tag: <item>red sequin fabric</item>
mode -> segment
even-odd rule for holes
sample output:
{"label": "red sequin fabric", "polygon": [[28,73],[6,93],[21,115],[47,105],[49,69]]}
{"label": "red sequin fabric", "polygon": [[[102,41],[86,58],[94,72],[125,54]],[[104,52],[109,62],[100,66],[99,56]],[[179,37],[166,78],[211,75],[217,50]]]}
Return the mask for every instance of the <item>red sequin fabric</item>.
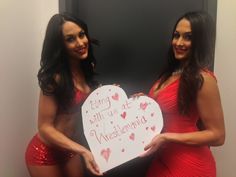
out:
{"label": "red sequin fabric", "polygon": [[48,146],[40,140],[40,139],[37,133],[32,139],[29,144],[26,151],[25,156],[26,164],[31,165],[41,165],[39,166],[46,165],[53,165],[60,164],[66,161],[70,158],[71,158],[76,154],[74,153],[69,151],[61,150],[56,149]]}

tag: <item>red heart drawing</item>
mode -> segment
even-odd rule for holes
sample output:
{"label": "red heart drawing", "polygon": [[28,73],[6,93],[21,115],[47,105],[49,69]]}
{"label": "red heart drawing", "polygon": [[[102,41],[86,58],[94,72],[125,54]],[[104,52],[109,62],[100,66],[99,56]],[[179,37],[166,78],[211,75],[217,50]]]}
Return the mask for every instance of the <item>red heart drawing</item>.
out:
{"label": "red heart drawing", "polygon": [[114,93],[116,94],[112,95],[112,99],[118,101],[119,100],[119,96],[118,93]]}
{"label": "red heart drawing", "polygon": [[140,103],[140,108],[143,110],[145,110],[148,105],[146,102],[144,103]]}
{"label": "red heart drawing", "polygon": [[101,156],[103,156],[103,157],[106,161],[107,163],[111,152],[110,148],[106,148],[108,149],[103,149],[101,152]]}
{"label": "red heart drawing", "polygon": [[153,131],[155,131],[156,127],[154,126],[152,126],[151,129]]}
{"label": "red heart drawing", "polygon": [[121,115],[121,116],[124,120],[126,117],[126,112],[123,112]]}
{"label": "red heart drawing", "polygon": [[134,141],[135,137],[135,134],[133,133],[131,134],[130,134],[129,138]]}

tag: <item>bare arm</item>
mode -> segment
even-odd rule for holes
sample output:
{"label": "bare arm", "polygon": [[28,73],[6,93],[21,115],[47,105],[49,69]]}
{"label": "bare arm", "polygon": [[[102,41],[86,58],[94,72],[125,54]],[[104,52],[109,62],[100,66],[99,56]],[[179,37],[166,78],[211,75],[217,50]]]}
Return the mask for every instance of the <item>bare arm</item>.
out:
{"label": "bare arm", "polygon": [[219,90],[216,81],[213,77],[208,74],[204,73],[203,75],[204,79],[203,87],[199,90],[197,97],[197,108],[200,116],[205,128],[204,130],[195,132],[187,133],[165,133],[155,136],[152,142],[145,147],[145,150],[150,149],[150,153],[149,154],[153,152],[158,149],[160,145],[166,142],[172,142],[184,144],[189,145],[201,145],[218,146],[223,144],[225,139],[225,132],[223,112],[221,104]]}

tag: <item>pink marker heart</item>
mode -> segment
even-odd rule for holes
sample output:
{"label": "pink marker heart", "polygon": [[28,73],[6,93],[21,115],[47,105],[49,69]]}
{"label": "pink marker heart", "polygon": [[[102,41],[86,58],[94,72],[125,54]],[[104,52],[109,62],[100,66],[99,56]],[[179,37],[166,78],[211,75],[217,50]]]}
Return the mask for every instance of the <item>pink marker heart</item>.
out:
{"label": "pink marker heart", "polygon": [[116,94],[112,95],[112,99],[118,101],[119,100],[119,96],[118,93],[114,93]]}
{"label": "pink marker heart", "polygon": [[131,133],[129,137],[130,139],[134,141],[135,137],[135,134],[133,133]]}
{"label": "pink marker heart", "polygon": [[155,131],[156,127],[154,126],[152,126],[151,129],[153,131]]}
{"label": "pink marker heart", "polygon": [[143,110],[145,110],[148,105],[146,102],[144,103],[140,103],[140,108]]}
{"label": "pink marker heart", "polygon": [[101,156],[103,156],[103,157],[106,161],[107,163],[111,152],[110,148],[106,148],[108,149],[103,149],[101,152]]}
{"label": "pink marker heart", "polygon": [[121,115],[121,116],[124,120],[126,117],[126,112],[123,112]]}

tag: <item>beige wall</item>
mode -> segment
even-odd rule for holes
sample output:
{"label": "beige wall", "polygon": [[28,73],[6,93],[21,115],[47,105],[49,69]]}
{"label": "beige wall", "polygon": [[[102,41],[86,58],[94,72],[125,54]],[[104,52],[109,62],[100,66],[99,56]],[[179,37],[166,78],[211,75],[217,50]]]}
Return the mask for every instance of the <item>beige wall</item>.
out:
{"label": "beige wall", "polygon": [[38,86],[36,77],[39,64],[42,42],[46,25],[51,15],[58,12],[58,0],[39,0],[35,1],[29,0],[23,0],[19,1],[11,0],[0,0],[0,66],[0,177],[27,177],[28,175],[24,162],[24,153],[26,145],[36,130],[37,114]]}
{"label": "beige wall", "polygon": [[235,177],[236,175],[235,168],[236,170],[236,127],[236,65],[236,0],[218,0],[217,19],[217,36],[216,49],[215,70],[218,80],[219,86],[221,93],[221,97],[224,110],[226,129],[226,141],[224,146],[220,147],[213,148],[214,154],[216,158],[218,175],[216,177]]}

